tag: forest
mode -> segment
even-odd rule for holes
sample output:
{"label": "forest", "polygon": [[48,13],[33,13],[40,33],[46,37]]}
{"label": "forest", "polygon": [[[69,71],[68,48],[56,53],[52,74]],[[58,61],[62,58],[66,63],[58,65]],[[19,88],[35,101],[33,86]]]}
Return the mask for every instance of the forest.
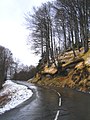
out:
{"label": "forest", "polygon": [[11,75],[13,71],[11,70],[13,69],[12,64],[14,64],[12,54],[10,50],[2,46],[0,46],[0,90],[2,88],[2,84],[3,84],[7,76],[8,71]]}
{"label": "forest", "polygon": [[33,13],[28,12],[25,16],[27,30],[28,28],[30,32],[28,42],[32,47],[31,47],[34,51],[36,55],[40,54],[41,58],[37,67],[38,72],[32,81],[28,82],[39,84],[38,85],[44,86],[43,85],[47,86],[51,86],[66,87],[77,89],[81,91],[90,91],[90,39],[90,0],[55,0],[52,2],[48,2],[44,4],[43,4],[39,7],[35,8],[34,6],[33,11]]}
{"label": "forest", "polygon": [[76,51],[76,48],[79,52],[81,51],[80,48],[83,47],[84,49],[83,53],[84,52],[85,53],[89,50],[90,34],[90,1],[88,0],[55,0],[52,2],[48,2],[44,4],[43,4],[39,7],[35,8],[34,6],[32,15],[29,11],[26,15],[25,13],[26,26],[30,31],[28,42],[28,44],[31,44],[32,46],[33,51],[34,49],[35,54],[40,54],[42,58],[41,59],[40,63],[47,63],[48,67],[51,63],[54,63],[57,67],[56,61],[58,61],[58,55],[61,54],[66,51],[72,50],[73,52],[74,57],[76,57],[75,49]]}
{"label": "forest", "polygon": [[31,49],[35,51],[33,52],[37,55],[39,54],[41,57],[37,66],[36,67],[32,66],[23,66],[25,65],[18,66],[19,63],[16,61],[14,61],[12,53],[10,50],[2,46],[0,46],[0,89],[2,86],[3,82],[7,79],[8,75],[10,75],[10,79],[18,80],[27,80],[35,76],[35,74],[45,67],[46,64],[49,68],[52,64],[54,64],[56,68],[60,70],[64,62],[60,61],[59,56],[63,56],[65,52],[72,51],[73,53],[73,58],[77,58],[77,54],[76,51],[81,52],[83,47],[83,52],[84,54],[88,52],[90,44],[90,0],[54,0],[53,2],[49,2],[45,3],[38,7],[33,7],[33,11],[31,14],[29,10],[29,12],[25,14],[26,27],[29,29],[30,33],[28,37],[28,44],[32,45],[31,46]]}
{"label": "forest", "polygon": [[34,75],[35,77],[36,69],[34,66],[30,65],[32,66],[29,66],[25,65],[20,63],[19,60],[15,60],[15,58],[14,58],[12,53],[9,49],[2,46],[0,46],[0,89],[2,88],[2,84],[7,80],[9,79],[16,80],[27,80],[33,77]]}

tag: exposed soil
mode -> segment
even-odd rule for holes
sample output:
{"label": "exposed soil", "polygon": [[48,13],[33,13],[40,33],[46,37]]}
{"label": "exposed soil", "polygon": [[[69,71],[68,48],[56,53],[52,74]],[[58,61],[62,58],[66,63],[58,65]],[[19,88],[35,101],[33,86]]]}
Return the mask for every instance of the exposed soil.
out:
{"label": "exposed soil", "polygon": [[4,106],[10,99],[9,96],[9,94],[4,94],[6,95],[0,96],[0,107]]}
{"label": "exposed soil", "polygon": [[[73,89],[77,89],[84,92],[89,92],[90,90],[90,49],[86,54],[80,53],[77,52],[78,55],[77,58],[72,58],[73,55],[72,52],[69,52],[65,53],[65,55],[60,56],[60,61],[62,58],[62,62],[65,61],[62,67],[62,70],[64,71],[58,71],[58,74],[52,74],[56,71],[56,67],[55,69],[51,67],[49,67],[49,68],[45,66],[45,67],[42,72],[37,73],[37,74],[33,80],[28,81],[30,82],[43,86],[41,85],[48,86],[52,86],[56,87],[54,86],[61,87],[68,87]],[[68,57],[68,61],[67,59]]]}

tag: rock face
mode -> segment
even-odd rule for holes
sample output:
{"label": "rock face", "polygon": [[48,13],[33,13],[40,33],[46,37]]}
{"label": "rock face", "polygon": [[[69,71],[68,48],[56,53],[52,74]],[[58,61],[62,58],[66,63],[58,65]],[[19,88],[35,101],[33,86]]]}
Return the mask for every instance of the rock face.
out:
{"label": "rock face", "polygon": [[43,71],[41,71],[41,74],[48,74],[53,75],[57,72],[57,68],[52,64],[53,65],[49,67],[47,66],[44,67]]}
{"label": "rock face", "polygon": [[[68,87],[78,89],[82,91],[90,91],[90,50],[88,54],[87,52],[86,55],[81,56],[83,57],[79,57],[74,60],[72,60],[68,54],[67,54],[71,61],[68,60],[67,62],[65,61],[63,65],[62,63],[62,68],[60,69],[63,69],[59,71],[59,69],[58,68],[54,68],[56,67],[52,64],[50,67],[44,66],[43,70],[38,74],[36,76],[33,81],[32,79],[33,84],[34,83],[36,83],[40,85],[53,86],[64,87]],[[65,60],[67,57],[66,55],[65,59],[62,56],[62,60]],[[62,72],[64,73],[63,75],[59,73]],[[65,74],[65,72],[67,72],[66,76]]]}
{"label": "rock face", "polygon": [[80,62],[80,63],[76,65],[72,76],[72,80],[77,84],[82,80],[84,80],[88,78],[89,74],[89,73],[86,66],[85,66],[84,62]]}

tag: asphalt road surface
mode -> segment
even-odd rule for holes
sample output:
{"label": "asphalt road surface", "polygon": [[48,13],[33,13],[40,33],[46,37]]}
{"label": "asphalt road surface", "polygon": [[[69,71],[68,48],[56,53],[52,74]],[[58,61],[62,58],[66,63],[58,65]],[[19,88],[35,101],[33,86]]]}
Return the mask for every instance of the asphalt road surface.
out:
{"label": "asphalt road surface", "polygon": [[13,109],[1,115],[0,116],[0,120],[90,120],[90,95],[88,94],[83,93],[75,91],[76,90],[72,90],[65,88],[67,89],[53,88],[55,89],[49,88],[45,88],[36,86],[31,84],[25,83],[23,84],[25,84],[32,89],[34,93],[32,97],[28,100],[24,102],[24,103]]}

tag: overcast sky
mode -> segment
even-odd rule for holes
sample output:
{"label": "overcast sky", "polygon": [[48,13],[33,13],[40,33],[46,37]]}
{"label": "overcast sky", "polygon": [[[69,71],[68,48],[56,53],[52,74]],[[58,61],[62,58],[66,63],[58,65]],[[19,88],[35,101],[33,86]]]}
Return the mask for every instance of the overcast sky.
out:
{"label": "overcast sky", "polygon": [[25,21],[24,16],[24,14],[30,11],[31,13],[32,11],[33,6],[40,6],[42,2],[44,2],[42,3],[49,1],[47,0],[0,0],[0,45],[4,46],[5,47],[10,49],[13,54],[14,57],[19,58],[21,62],[27,65],[36,65],[38,62],[39,57],[36,56],[32,54],[32,52],[29,48],[29,46],[27,46],[27,37],[29,32],[24,25]]}

